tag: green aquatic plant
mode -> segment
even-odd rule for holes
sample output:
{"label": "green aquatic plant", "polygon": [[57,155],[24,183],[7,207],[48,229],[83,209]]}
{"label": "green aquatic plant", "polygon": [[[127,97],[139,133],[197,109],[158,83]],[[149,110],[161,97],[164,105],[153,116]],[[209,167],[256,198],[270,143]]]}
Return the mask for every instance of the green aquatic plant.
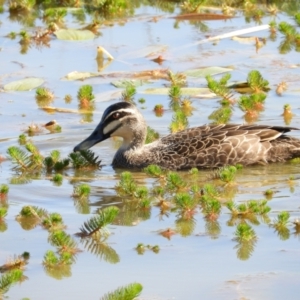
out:
{"label": "green aquatic plant", "polygon": [[77,93],[77,97],[79,101],[79,109],[87,110],[90,111],[94,110],[94,99],[95,97],[93,93],[93,87],[90,85],[84,85],[80,87]]}
{"label": "green aquatic plant", "polygon": [[186,129],[188,126],[189,125],[187,117],[183,111],[179,109],[176,109],[173,115],[172,121],[169,128],[172,133],[175,133],[182,130]]}
{"label": "green aquatic plant", "polygon": [[62,183],[63,179],[63,175],[62,175],[58,173],[56,174],[54,174],[52,178],[52,180],[55,184],[60,185]]}
{"label": "green aquatic plant", "polygon": [[35,96],[38,101],[46,100],[51,101],[49,100],[53,100],[54,96],[54,95],[48,88],[42,87],[38,87],[36,90],[36,94]]}
{"label": "green aquatic plant", "polygon": [[83,199],[85,199],[89,197],[91,189],[90,186],[91,185],[85,184],[84,183],[74,187],[73,194],[72,196],[76,198]]}
{"label": "green aquatic plant", "polygon": [[25,134],[20,134],[22,135],[19,135],[18,141],[20,145],[25,145],[27,142],[27,138]]}
{"label": "green aquatic plant", "polygon": [[172,71],[168,71],[167,76],[168,74],[168,79],[170,82],[172,87],[173,86],[177,86],[181,87],[186,85],[186,75],[182,73],[173,73]]}
{"label": "green aquatic plant", "polygon": [[94,100],[95,96],[93,94],[93,87],[90,85],[84,85],[80,87],[77,93],[77,97],[79,101],[87,101],[89,102]]}
{"label": "green aquatic plant", "polygon": [[63,253],[64,252],[73,255],[79,252],[80,251],[77,246],[77,242],[72,238],[72,236],[61,230],[54,230],[49,236],[49,242],[54,246],[57,248],[59,253]]}
{"label": "green aquatic plant", "polygon": [[73,255],[72,254],[67,252],[63,252],[59,254],[57,254],[53,251],[52,250],[48,250],[44,255],[43,264],[45,267],[52,268],[62,267],[64,265],[70,265],[73,263],[74,259]]}
{"label": "green aquatic plant", "polygon": [[188,193],[184,192],[182,193],[176,193],[174,197],[174,202],[177,208],[185,215],[193,215],[195,212],[198,202],[193,196]]}
{"label": "green aquatic plant", "polygon": [[48,23],[48,24],[52,22],[57,23],[63,23],[65,16],[66,18],[67,13],[67,9],[59,7],[60,8],[49,8],[45,10],[44,11],[43,19]]}
{"label": "green aquatic plant", "polygon": [[169,106],[175,111],[179,109],[180,109],[181,101],[182,92],[181,91],[181,87],[178,85],[171,85],[170,89],[169,90],[169,95],[170,101]]}
{"label": "green aquatic plant", "polygon": [[163,172],[162,168],[157,165],[150,165],[146,167],[142,170],[148,175],[154,177],[159,177],[163,176],[164,172]]}
{"label": "green aquatic plant", "polygon": [[69,156],[70,159],[74,168],[77,169],[101,169],[101,160],[99,160],[99,157],[95,155],[95,153],[90,150],[83,150],[85,151],[76,152],[72,152]]}
{"label": "green aquatic plant", "polygon": [[247,81],[250,87],[253,91],[255,93],[260,93],[263,91],[268,91],[269,89],[269,82],[263,78],[260,72],[256,70],[253,70],[248,73]]}
{"label": "green aquatic plant", "polygon": [[7,211],[8,211],[7,207],[0,207],[0,222],[2,222],[7,215]]}
{"label": "green aquatic plant", "polygon": [[211,113],[208,118],[213,121],[214,124],[226,124],[229,122],[232,115],[232,109],[229,105],[225,104],[227,105],[222,105],[222,106]]}
{"label": "green aquatic plant", "polygon": [[0,187],[0,201],[3,200],[5,200],[7,197],[8,191],[9,193],[9,186],[5,184],[1,184]]}
{"label": "green aquatic plant", "polygon": [[267,205],[268,201],[266,200],[256,201],[258,200],[251,200],[244,203],[239,204],[239,205],[234,202],[235,201],[230,201],[226,203],[226,206],[230,211],[233,216],[243,216],[247,217],[247,215],[255,214],[256,215],[264,215],[270,212],[271,208]]}
{"label": "green aquatic plant", "polygon": [[[24,252],[23,254],[19,255],[14,255],[14,257],[9,259],[4,265],[0,266],[0,271],[1,273],[8,272],[12,270],[19,269],[21,270],[24,269],[25,265],[27,265],[30,257],[30,253],[28,252]],[[1,296],[1,292],[0,294]]]}
{"label": "green aquatic plant", "polygon": [[154,109],[153,109],[155,113],[155,114],[157,117],[161,117],[162,116],[164,112],[164,108],[162,104],[159,104],[155,105]]}
{"label": "green aquatic plant", "polygon": [[133,178],[132,179],[132,175],[130,172],[126,171],[121,173],[120,180],[117,184],[116,187],[117,192],[120,194],[130,195],[133,196],[136,191],[137,187],[137,185]]}
{"label": "green aquatic plant", "polygon": [[132,84],[128,83],[128,85],[127,83],[125,89],[122,93],[121,100],[123,101],[132,102],[134,101],[134,97],[136,94],[136,87]]}
{"label": "green aquatic plant", "polygon": [[133,300],[137,298],[140,294],[143,288],[141,284],[137,283],[133,283],[122,287],[120,287],[116,290],[112,292],[106,294],[99,300]]}
{"label": "green aquatic plant", "polygon": [[289,239],[290,235],[290,231],[288,227],[286,226],[288,226],[290,222],[289,220],[290,216],[289,212],[285,211],[281,211],[277,216],[277,217],[270,226],[273,227],[279,236],[281,240],[285,240]]}
{"label": "green aquatic plant", "polygon": [[176,172],[168,172],[166,178],[167,184],[166,186],[168,190],[174,191],[179,190],[185,188],[187,184],[186,183],[180,175]]}
{"label": "green aquatic plant", "polygon": [[57,230],[64,227],[64,225],[62,217],[59,213],[55,213],[55,212],[53,213],[49,213],[51,214],[44,215],[42,220],[41,225],[45,228],[52,231],[55,230]]}
{"label": "green aquatic plant", "polygon": [[83,238],[92,236],[95,237],[101,236],[102,234],[105,236],[109,235],[109,232],[105,227],[113,222],[119,212],[119,209],[115,206],[110,206],[98,211],[97,215],[92,217],[88,221],[84,222],[83,226],[80,228],[80,232],[75,235],[77,235]]}
{"label": "green aquatic plant", "polygon": [[240,109],[246,112],[259,111],[263,109],[264,108],[264,104],[266,97],[267,97],[265,93],[259,92],[260,93],[256,93],[249,95],[243,95],[241,96],[239,101],[238,102]]}
{"label": "green aquatic plant", "polygon": [[160,249],[161,248],[157,245],[152,246],[150,245],[145,245],[142,243],[138,243],[138,244],[135,249],[136,250],[138,254],[144,254],[144,253],[147,249],[153,251],[155,253],[159,253]]}
{"label": "green aquatic plant", "polygon": [[147,134],[145,142],[145,144],[148,144],[153,142],[158,139],[159,139],[159,133],[149,126],[147,126]]}
{"label": "green aquatic plant", "polygon": [[65,103],[71,103],[72,100],[72,96],[70,94],[66,94],[68,95],[64,95],[66,96],[64,97]]}
{"label": "green aquatic plant", "polygon": [[236,176],[237,170],[238,169],[234,166],[227,166],[219,168],[217,171],[215,171],[213,172],[211,176],[212,179],[219,179],[224,182],[226,183],[230,183],[234,182]]}
{"label": "green aquatic plant", "polygon": [[15,166],[14,169],[18,171],[33,171],[41,169],[43,165],[43,158],[36,147],[32,144],[27,142],[26,146],[26,150],[30,153],[27,153],[22,149],[18,147],[14,146],[9,147],[7,151],[7,153],[10,157],[12,161],[12,162]]}
{"label": "green aquatic plant", "polygon": [[22,281],[23,277],[23,271],[18,269],[14,269],[7,273],[2,275],[0,278],[0,297],[2,298],[4,294],[8,292],[8,291],[13,285]]}
{"label": "green aquatic plant", "polygon": [[294,16],[294,18],[298,26],[300,26],[300,12],[297,12]]}
{"label": "green aquatic plant", "polygon": [[221,212],[222,207],[221,202],[217,199],[212,198],[203,202],[202,203],[202,211],[206,219],[212,221],[216,220],[219,216]]}
{"label": "green aquatic plant", "polygon": [[252,240],[257,239],[255,231],[253,229],[249,224],[245,223],[241,223],[237,225],[235,233],[235,240],[239,242],[248,241]]}
{"label": "green aquatic plant", "polygon": [[222,98],[222,100],[221,100],[224,104],[224,101],[229,104],[231,104],[235,102],[233,95],[231,91],[227,86],[228,82],[231,77],[231,74],[229,73],[224,74],[219,81],[215,80],[211,75],[208,75],[205,77],[207,81],[208,88],[214,93],[218,96]]}

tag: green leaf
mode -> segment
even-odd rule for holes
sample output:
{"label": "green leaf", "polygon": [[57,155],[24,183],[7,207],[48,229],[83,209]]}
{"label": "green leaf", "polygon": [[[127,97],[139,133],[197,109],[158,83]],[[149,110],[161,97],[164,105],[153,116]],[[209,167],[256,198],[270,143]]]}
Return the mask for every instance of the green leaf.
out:
{"label": "green leaf", "polygon": [[71,80],[82,80],[87,78],[99,76],[100,74],[101,73],[84,72],[82,72],[74,71],[69,73],[62,79]]}
{"label": "green leaf", "polygon": [[63,40],[90,40],[95,38],[95,34],[88,30],[84,30],[68,29],[60,29],[54,33],[58,39]]}
{"label": "green leaf", "polygon": [[28,91],[33,89],[36,88],[44,83],[44,80],[40,78],[37,78],[33,77],[31,78],[26,78],[24,79],[11,82],[5,85],[4,86],[4,90],[7,91]]}
{"label": "green leaf", "polygon": [[131,80],[119,80],[111,82],[111,84],[117,88],[125,88],[129,85],[136,87],[142,86],[142,85],[151,83],[153,83],[147,80],[133,79]]}
{"label": "green leaf", "polygon": [[205,77],[208,75],[214,75],[223,73],[228,72],[230,72],[234,69],[229,68],[217,67],[208,67],[206,68],[194,69],[185,71],[184,74],[187,76],[199,78]]}
{"label": "green leaf", "polygon": [[[216,96],[213,92],[212,94],[211,91],[207,88],[181,88],[181,94],[187,96],[199,97],[208,98],[212,98]],[[159,95],[169,95],[170,88],[150,88],[142,91],[141,92],[141,93]]]}

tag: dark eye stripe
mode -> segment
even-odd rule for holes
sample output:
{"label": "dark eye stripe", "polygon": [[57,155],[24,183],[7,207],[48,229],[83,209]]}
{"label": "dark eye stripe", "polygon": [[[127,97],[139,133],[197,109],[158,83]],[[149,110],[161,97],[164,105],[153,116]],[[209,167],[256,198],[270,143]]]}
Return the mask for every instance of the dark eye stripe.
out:
{"label": "dark eye stripe", "polygon": [[104,125],[104,127],[106,126],[113,121],[120,119],[126,116],[131,115],[131,113],[123,111],[118,112],[119,115],[118,118],[115,118],[114,114],[110,115],[105,121],[103,125]]}

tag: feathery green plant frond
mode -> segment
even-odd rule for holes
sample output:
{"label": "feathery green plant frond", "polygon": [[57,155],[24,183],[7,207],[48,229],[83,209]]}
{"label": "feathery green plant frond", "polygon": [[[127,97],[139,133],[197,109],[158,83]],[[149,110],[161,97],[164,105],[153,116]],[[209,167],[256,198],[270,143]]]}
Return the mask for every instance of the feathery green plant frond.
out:
{"label": "feathery green plant frond", "polygon": [[248,241],[255,239],[256,239],[256,234],[252,227],[249,224],[245,223],[240,223],[239,225],[238,223],[235,233],[235,240],[239,242]]}
{"label": "feathery green plant frond", "polygon": [[269,86],[268,88],[269,82],[263,78],[259,71],[255,70],[253,70],[248,73],[247,81],[251,89],[256,93],[269,90]]}
{"label": "feathery green plant frond", "polygon": [[290,216],[289,212],[285,211],[283,211],[279,213],[273,223],[272,226],[276,228],[285,227],[288,225]]}
{"label": "feathery green plant frond", "polygon": [[83,245],[85,249],[94,255],[100,258],[100,259],[112,264],[115,264],[120,262],[120,258],[117,252],[108,244],[104,242],[97,239],[84,239],[84,238],[79,241],[83,244]]}
{"label": "feathery green plant frond", "polygon": [[[78,236],[83,237],[96,236],[94,235],[100,233],[101,230],[105,229],[104,227],[113,222],[113,221],[119,212],[118,208],[114,206],[110,206],[103,209],[99,211],[97,215],[89,219],[88,221],[84,222],[83,226],[80,229],[80,233],[77,233]],[[108,231],[103,231],[104,235],[108,235]]]}
{"label": "feathery green plant frond", "polygon": [[106,294],[99,300],[133,300],[140,295],[141,292],[143,288],[141,284],[137,283],[133,283],[126,286],[118,288],[118,289],[112,292]]}
{"label": "feathery green plant frond", "polygon": [[12,159],[12,163],[16,165],[15,168],[16,169],[25,170],[29,168],[31,164],[31,162],[30,155],[20,148],[15,146],[12,146],[7,149],[7,153],[10,157]]}
{"label": "feathery green plant frond", "polygon": [[297,12],[294,16],[294,18],[298,26],[300,26],[300,12]]}
{"label": "feathery green plant frond", "polygon": [[234,181],[235,177],[236,177],[237,169],[235,166],[224,166],[226,167],[222,167],[215,171],[214,170],[211,176],[210,175],[211,179],[219,179],[224,182],[226,183],[230,183]]}
{"label": "feathery green plant frond", "polygon": [[234,102],[233,94],[232,93],[228,87],[226,86],[228,82],[231,77],[231,75],[230,73],[226,73],[219,81],[215,80],[211,75],[208,75],[204,78],[206,78],[208,87],[211,91],[217,95],[217,96],[222,97],[222,100],[230,103]]}
{"label": "feathery green plant frond", "polygon": [[222,206],[220,201],[216,199],[210,199],[209,201],[205,201],[202,206],[202,209],[203,213],[207,219],[212,220],[213,220],[217,219],[221,212]]}
{"label": "feathery green plant frond", "polygon": [[80,250],[77,248],[77,244],[76,242],[72,237],[72,236],[68,234],[64,231],[60,230],[55,230],[57,231],[54,231],[50,234],[49,239],[50,243],[54,246],[57,247],[60,253],[65,252],[73,254],[77,253]]}
{"label": "feathery green plant frond", "polygon": [[134,195],[135,192],[137,188],[137,185],[135,181],[133,180],[132,175],[130,172],[126,171],[121,173],[120,180],[117,184],[116,187],[117,192],[120,194],[130,195]]}
{"label": "feathery green plant frond", "polygon": [[136,87],[132,84],[128,83],[125,88],[125,89],[122,93],[121,100],[123,101],[132,102],[134,101],[134,97],[136,93]]}
{"label": "feathery green plant frond", "polygon": [[74,168],[77,169],[85,168],[86,169],[91,169],[95,168],[100,169],[101,167],[101,160],[98,160],[99,157],[95,155],[95,153],[90,150],[85,150],[83,151],[70,153],[69,157],[71,160]]}
{"label": "feathery green plant frond", "polygon": [[90,102],[94,100],[95,96],[93,94],[93,87],[90,85],[84,85],[79,88],[77,95],[78,100],[82,101],[86,101]]}
{"label": "feathery green plant frond", "polygon": [[182,110],[178,109],[174,112],[172,119],[172,121],[170,125],[170,131],[173,133],[186,129],[188,126],[189,125],[187,116],[185,114]]}
{"label": "feathery green plant frond", "polygon": [[80,184],[79,186],[75,186],[73,192],[73,197],[80,198],[80,199],[84,199],[88,197],[90,193],[91,188],[90,187],[88,184]]}
{"label": "feathery green plant frond", "polygon": [[14,269],[16,270],[12,270],[6,274],[5,274],[0,277],[0,297],[6,293],[7,293],[10,287],[14,284],[21,281],[23,276],[23,271],[18,269]]}
{"label": "feathery green plant frond", "polygon": [[136,191],[134,193],[134,197],[140,199],[144,199],[148,197],[149,191],[148,193],[148,188],[144,186],[140,186],[142,187],[137,187]]}
{"label": "feathery green plant frond", "polygon": [[48,250],[45,254],[44,256],[43,263],[44,266],[53,268],[57,267],[61,267],[65,265],[70,265],[72,264],[74,260],[74,256],[71,253],[67,252],[63,252],[58,255],[54,251],[50,250]]}
{"label": "feathery green plant frond", "polygon": [[186,187],[186,183],[178,173],[174,172],[169,172],[167,175],[166,179],[167,183],[167,189],[172,190],[176,190],[181,189],[185,187]]}
{"label": "feathery green plant frond", "polygon": [[291,39],[297,34],[297,32],[294,26],[288,23],[283,21],[278,24],[278,29],[281,33],[285,35],[286,38]]}
{"label": "feathery green plant frond", "polygon": [[177,85],[172,85],[169,90],[169,94],[170,102],[169,104],[171,109],[173,109],[175,111],[179,109],[180,109],[181,99],[182,94],[181,91],[181,87]]}
{"label": "feathery green plant frond", "polygon": [[263,107],[267,95],[261,92],[259,92],[254,94],[248,95],[243,95],[241,96],[239,101],[238,102],[239,108],[244,111],[261,110]]}
{"label": "feathery green plant frond", "polygon": [[158,139],[159,139],[159,133],[149,126],[147,126],[147,134],[145,144],[148,144],[153,142]]}
{"label": "feathery green plant frond", "polygon": [[221,107],[217,109],[210,114],[208,118],[213,121],[214,124],[227,124],[229,121],[232,115],[232,108],[229,106],[221,106]]}
{"label": "feathery green plant frond", "polygon": [[29,206],[23,206],[20,212],[19,216],[22,217],[35,217],[39,219],[45,217],[46,217],[50,214],[45,209],[37,207],[38,206],[31,206],[27,205]]}
{"label": "feathery green plant frond", "polygon": [[52,178],[52,181],[57,185],[61,185],[61,184],[63,180],[63,175],[62,175],[58,173],[56,174],[54,174]]}
{"label": "feathery green plant frond", "polygon": [[163,170],[157,165],[150,165],[143,169],[144,172],[149,175],[155,177],[161,177],[163,174]]}
{"label": "feathery green plant frond", "polygon": [[37,100],[45,100],[43,99],[52,100],[54,98],[54,94],[47,88],[43,87],[38,87],[36,90],[36,94],[35,96]]}
{"label": "feathery green plant frond", "polygon": [[264,215],[270,212],[271,208],[267,205],[267,200],[255,201],[257,200],[251,200],[247,202],[237,205],[234,201],[230,201],[226,203],[226,206],[234,216],[246,216],[250,214],[263,215]]}
{"label": "feathery green plant frond", "polygon": [[175,205],[181,210],[184,211],[190,211],[195,210],[195,209],[197,205],[198,204],[196,199],[191,195],[188,193],[185,192],[181,193],[177,193],[174,198]]}
{"label": "feathery green plant frond", "polygon": [[62,227],[63,227],[63,221],[62,216],[58,213],[50,213],[47,217],[46,215],[42,221],[42,226],[48,229],[56,229]]}

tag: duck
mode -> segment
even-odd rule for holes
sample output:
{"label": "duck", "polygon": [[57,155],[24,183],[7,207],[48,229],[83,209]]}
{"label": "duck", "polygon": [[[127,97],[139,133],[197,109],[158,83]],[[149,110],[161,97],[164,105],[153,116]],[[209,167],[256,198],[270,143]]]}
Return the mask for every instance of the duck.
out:
{"label": "duck", "polygon": [[300,156],[300,139],[287,135],[291,130],[300,130],[294,127],[274,126],[255,124],[213,124],[190,128],[165,136],[149,144],[145,144],[147,132],[147,125],[143,116],[134,104],[123,101],[110,105],[104,112],[100,122],[91,134],[74,148],[75,152],[89,149],[96,144],[112,137],[119,137],[123,138],[122,144],[115,154],[112,163],[113,168],[132,169],[140,170],[150,165],[157,165],[164,169],[181,170],[194,168],[203,169],[212,169],[239,164],[246,166],[256,164],[266,164],[276,162],[283,162]]}

